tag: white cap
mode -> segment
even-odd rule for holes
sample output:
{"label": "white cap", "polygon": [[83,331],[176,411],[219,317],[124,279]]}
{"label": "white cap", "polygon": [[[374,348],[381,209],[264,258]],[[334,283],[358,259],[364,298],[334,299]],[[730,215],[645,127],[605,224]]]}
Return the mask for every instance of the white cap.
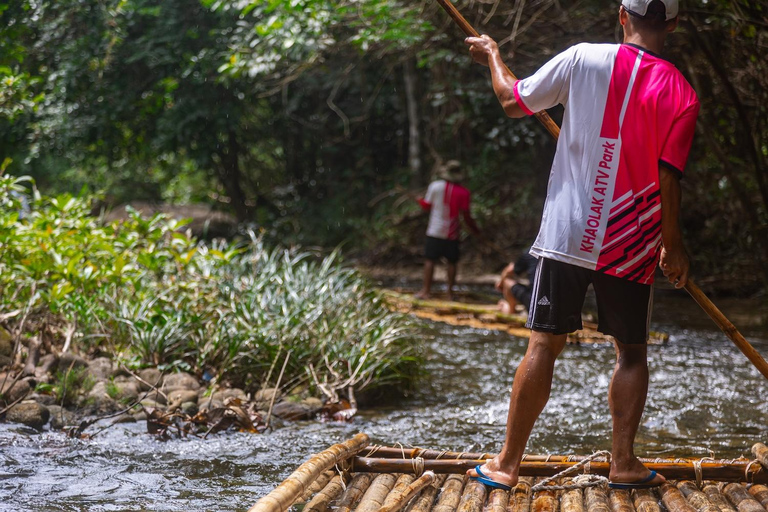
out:
{"label": "white cap", "polygon": [[[652,2],[654,0],[622,0],[622,6],[631,13],[641,16],[645,16],[647,13],[648,7]],[[666,13],[665,19],[668,21],[677,17],[679,9],[678,0],[659,0],[664,4]]]}

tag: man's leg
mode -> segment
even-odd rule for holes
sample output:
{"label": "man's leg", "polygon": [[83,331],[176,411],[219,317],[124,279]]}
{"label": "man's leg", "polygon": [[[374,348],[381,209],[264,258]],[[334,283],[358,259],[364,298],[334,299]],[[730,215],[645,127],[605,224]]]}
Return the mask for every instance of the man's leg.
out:
{"label": "man's leg", "polygon": [[[555,361],[564,348],[567,335],[562,335],[532,331],[527,351],[515,374],[510,399],[510,406],[507,421],[505,443],[499,455],[482,466],[482,470],[485,475],[495,481],[513,486],[517,484],[519,467],[527,442],[536,420],[547,403],[550,393]],[[470,476],[477,476],[474,470],[469,470]]]}
{"label": "man's leg", "polygon": [[426,299],[430,297],[432,283],[433,279],[434,267],[435,263],[433,260],[427,259],[424,264],[423,279],[423,285],[421,291],[415,295],[417,298]]}
{"label": "man's leg", "polygon": [[448,290],[448,300],[451,301],[453,300],[453,294],[455,281],[456,277],[457,267],[457,263],[449,261],[447,268]]}
{"label": "man's leg", "polygon": [[510,278],[508,278],[503,280],[502,285],[502,294],[506,302],[506,307],[502,306],[502,312],[508,314],[515,314],[515,308],[518,303],[515,297],[512,292],[512,288],[517,284],[515,280]]}
{"label": "man's leg", "polygon": [[[634,441],[645,405],[648,388],[647,346],[643,344],[623,344],[617,340],[615,344],[617,358],[614,372],[609,391],[609,403],[613,421],[612,461],[609,479],[614,482],[636,482],[648,477],[650,472],[634,455]],[[651,483],[660,483],[664,481],[664,477],[658,475]]]}

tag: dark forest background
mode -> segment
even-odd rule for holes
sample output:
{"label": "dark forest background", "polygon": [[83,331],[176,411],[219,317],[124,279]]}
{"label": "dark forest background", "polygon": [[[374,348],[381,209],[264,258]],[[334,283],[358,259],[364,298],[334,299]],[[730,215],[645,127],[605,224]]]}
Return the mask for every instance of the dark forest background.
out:
{"label": "dark forest background", "polygon": [[[424,226],[407,192],[419,192],[428,184],[435,162],[457,158],[463,162],[474,199],[474,213],[490,241],[513,253],[531,242],[537,230],[555,142],[534,119],[506,120],[491,90],[487,70],[470,62],[459,31],[434,1],[392,0],[8,0],[0,5],[0,156],[9,174],[33,176],[42,194],[96,192],[103,208],[136,201],[176,204],[202,203],[232,214],[240,223],[254,227],[273,243],[332,247],[340,244],[373,262],[393,262],[418,254]],[[702,105],[697,135],[684,182],[683,224],[699,284],[744,295],[758,292],[768,285],[768,7],[766,1],[682,0],[680,28],[669,37],[666,54],[697,89]],[[618,42],[622,36],[617,22],[618,0],[475,0],[456,4],[470,22],[499,41],[511,70],[523,78],[558,52],[577,42]],[[487,256],[495,266],[503,259],[497,254]]]}

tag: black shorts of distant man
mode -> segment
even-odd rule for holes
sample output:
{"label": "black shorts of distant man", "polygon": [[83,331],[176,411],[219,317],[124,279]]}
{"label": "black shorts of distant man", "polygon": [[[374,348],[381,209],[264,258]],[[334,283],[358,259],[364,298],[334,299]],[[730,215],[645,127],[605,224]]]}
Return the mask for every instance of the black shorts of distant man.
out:
{"label": "black shorts of distant man", "polygon": [[563,123],[552,167],[540,230],[530,253],[539,257],[527,325],[532,329],[527,352],[516,371],[511,393],[504,445],[498,456],[467,473],[487,485],[505,488],[516,484],[526,443],[550,393],[555,360],[564,348],[567,334],[582,327],[580,315],[587,287],[591,283],[596,295],[599,321],[598,330],[615,338],[616,363],[607,398],[613,421],[610,487],[628,489],[658,486],[666,479],[645,467],[634,454],[634,441],[644,408],[649,382],[646,347],[655,263],[677,288],[685,286],[690,268],[678,221],[681,198],[680,179],[689,154],[699,109],[697,95],[674,65],[660,57],[666,37],[675,30],[678,19],[678,0],[622,0],[617,18],[624,31],[623,44],[578,44],[560,53],[528,78],[516,80],[504,65],[497,44],[488,36],[466,38],[473,60],[490,68],[493,89],[508,117],[518,118],[562,104],[564,108]]}
{"label": "black shorts of distant man", "polygon": [[532,281],[538,261],[536,257],[525,251],[520,255],[516,261],[507,265],[502,271],[495,284],[496,289],[501,292],[504,298],[498,302],[498,306],[502,313],[507,314],[513,314],[517,312],[529,311],[530,302],[532,297]]}
{"label": "black shorts of distant man", "polygon": [[424,266],[422,289],[416,294],[417,298],[426,299],[430,297],[435,265],[443,257],[447,262],[448,300],[454,300],[454,288],[459,257],[460,218],[463,218],[465,224],[473,234],[479,235],[480,231],[470,213],[470,205],[471,195],[469,190],[461,185],[464,176],[461,170],[461,164],[454,159],[438,166],[435,173],[436,178],[429,186],[424,198],[418,198],[420,206],[429,213],[429,220],[424,248],[426,260]]}

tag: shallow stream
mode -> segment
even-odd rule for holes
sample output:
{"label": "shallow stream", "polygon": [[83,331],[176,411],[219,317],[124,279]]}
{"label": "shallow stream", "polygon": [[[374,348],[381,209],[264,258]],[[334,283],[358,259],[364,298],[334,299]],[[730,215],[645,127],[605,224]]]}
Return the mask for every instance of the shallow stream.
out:
{"label": "shallow stream", "polygon": [[[192,439],[159,442],[147,433],[145,423],[114,426],[90,441],[72,441],[57,432],[38,433],[15,425],[0,424],[0,511],[119,511],[128,510],[183,511],[245,510],[286,476],[310,454],[363,430],[377,443],[414,445],[465,451],[496,451],[503,439],[509,387],[527,341],[496,332],[434,324],[434,336],[427,340],[430,377],[421,384],[419,390],[401,404],[364,411],[350,424],[295,423],[265,435],[223,433],[206,440]],[[653,328],[671,334],[669,344],[649,347],[651,382],[648,402],[637,441],[637,453],[644,456],[706,456],[711,450],[720,458],[747,454],[754,441],[768,441],[768,383],[688,298],[676,293],[657,294]],[[568,345],[558,362],[551,399],[537,424],[529,444],[529,453],[584,454],[610,447],[610,420],[606,398],[614,356],[612,347],[605,345]],[[723,308],[735,323],[759,320],[766,313],[750,302],[734,302]],[[768,357],[768,337],[765,326],[742,330],[761,353]]]}

